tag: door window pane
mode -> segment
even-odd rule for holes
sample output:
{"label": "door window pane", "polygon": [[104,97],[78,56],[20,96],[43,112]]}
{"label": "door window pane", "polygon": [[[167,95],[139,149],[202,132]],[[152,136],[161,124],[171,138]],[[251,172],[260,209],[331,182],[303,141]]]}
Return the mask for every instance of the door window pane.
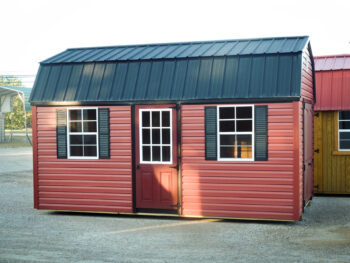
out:
{"label": "door window pane", "polygon": [[152,146],[152,161],[158,161],[162,160],[160,158],[160,146]]}
{"label": "door window pane", "polygon": [[340,111],[339,114],[339,120],[350,120],[350,111]]}
{"label": "door window pane", "polygon": [[150,144],[150,129],[142,129],[142,143],[145,144]]}
{"label": "door window pane", "polygon": [[160,144],[160,129],[152,129],[152,144]]}
{"label": "door window pane", "polygon": [[170,129],[162,129],[162,144],[170,144]]}
{"label": "door window pane", "polygon": [[152,114],[152,127],[160,127],[160,112],[158,111],[153,111]]}
{"label": "door window pane", "polygon": [[350,129],[350,121],[339,121],[339,129]]}
{"label": "door window pane", "polygon": [[163,146],[162,149],[162,161],[166,162],[170,161],[170,146]]}
{"label": "door window pane", "polygon": [[162,113],[162,126],[165,127],[170,127],[170,113],[169,111],[165,111],[163,112]]}
{"label": "door window pane", "polygon": [[150,127],[150,112],[142,112],[142,127]]}
{"label": "door window pane", "polygon": [[142,148],[143,154],[142,152],[143,156],[143,161],[151,161],[150,156],[150,146],[143,146]]}

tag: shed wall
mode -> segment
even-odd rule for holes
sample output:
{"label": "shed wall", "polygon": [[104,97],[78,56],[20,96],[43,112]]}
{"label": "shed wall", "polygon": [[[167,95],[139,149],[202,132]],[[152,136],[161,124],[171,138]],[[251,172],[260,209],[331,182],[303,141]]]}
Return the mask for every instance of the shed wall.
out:
{"label": "shed wall", "polygon": [[110,108],[110,159],[88,160],[57,159],[56,138],[56,111],[57,107],[34,107],[33,114],[33,130],[36,140],[33,140],[34,158],[34,167],[37,163],[37,169],[34,169],[35,201],[36,208],[43,209],[83,211],[126,212],[132,212],[132,166],[131,133],[131,110],[130,106],[115,106]]}
{"label": "shed wall", "polygon": [[313,103],[314,97],[313,75],[312,68],[312,59],[310,53],[308,49],[305,49],[303,53],[302,64],[302,69],[301,90],[301,98],[307,99],[308,100]]}
{"label": "shed wall", "polygon": [[299,191],[300,175],[298,171],[299,155],[299,137],[295,135],[295,129],[299,124],[299,106],[297,101],[296,108],[293,103],[277,103],[268,105],[268,161],[241,162],[223,161],[205,161],[204,109],[205,105],[181,105],[182,183],[182,214],[190,216],[215,216],[245,218],[255,218],[278,219],[298,220],[300,216],[300,200]]}

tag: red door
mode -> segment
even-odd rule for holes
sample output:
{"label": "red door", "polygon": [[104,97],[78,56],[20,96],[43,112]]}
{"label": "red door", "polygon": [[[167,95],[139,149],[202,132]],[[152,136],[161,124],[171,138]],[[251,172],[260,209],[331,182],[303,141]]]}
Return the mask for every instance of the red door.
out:
{"label": "red door", "polygon": [[305,103],[304,106],[304,183],[303,181],[304,187],[303,191],[304,193],[304,204],[306,204],[311,198],[313,194],[313,112],[311,104]]}
{"label": "red door", "polygon": [[178,200],[177,160],[177,145],[176,112],[175,105],[155,105],[151,106],[135,106],[136,160],[136,209],[177,210]]}

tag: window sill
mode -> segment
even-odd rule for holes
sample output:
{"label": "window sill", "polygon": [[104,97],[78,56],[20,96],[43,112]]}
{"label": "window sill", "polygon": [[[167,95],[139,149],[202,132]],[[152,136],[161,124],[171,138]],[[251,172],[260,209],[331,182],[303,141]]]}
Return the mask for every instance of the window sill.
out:
{"label": "window sill", "polygon": [[350,156],[350,151],[333,151],[332,155],[333,153],[333,155],[342,156]]}

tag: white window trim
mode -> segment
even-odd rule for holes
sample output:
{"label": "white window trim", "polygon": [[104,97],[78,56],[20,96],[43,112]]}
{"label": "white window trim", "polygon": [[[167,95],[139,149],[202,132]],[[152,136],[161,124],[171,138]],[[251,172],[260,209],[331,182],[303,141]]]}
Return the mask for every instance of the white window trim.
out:
{"label": "white window trim", "polygon": [[[98,118],[98,108],[96,107],[73,107],[71,108],[67,108],[67,147],[68,159],[99,159],[99,138],[98,133],[99,135]],[[69,115],[69,111],[72,110],[87,110],[89,109],[95,109],[96,111],[96,132],[87,132],[71,133],[69,127],[70,122]],[[71,156],[70,153],[70,135],[96,135],[96,156]]]}
{"label": "white window trim", "polygon": [[[172,117],[172,109],[166,108],[157,108],[153,109],[139,109],[139,150],[140,164],[172,164],[173,162],[173,135],[172,128],[173,130]],[[152,143],[152,133],[150,132],[150,154],[152,160],[152,147],[151,145],[156,146],[170,146],[170,161],[165,162],[163,161],[143,161],[143,153],[142,148],[143,144],[142,131],[143,126],[142,125],[142,113],[145,112],[150,112],[150,129],[151,131],[151,124],[152,120],[151,113],[155,111],[159,111],[160,113],[160,125],[159,127],[161,130],[162,126],[162,112],[169,112],[170,118],[170,127],[166,127],[166,128],[170,128],[170,144],[162,144],[162,143],[154,145]],[[160,131],[160,142],[162,142],[162,134]],[[162,157],[162,149],[160,153],[161,155],[161,159]],[[146,146],[148,145],[147,143]]]}
{"label": "white window trim", "polygon": [[[254,161],[255,151],[255,112],[254,114],[255,108],[253,104],[249,104],[245,105],[235,104],[237,105],[225,105],[217,106],[217,153],[218,157],[217,160],[220,161],[233,161],[237,162],[244,161]],[[220,132],[219,128],[220,120],[219,116],[220,110],[220,108],[228,108],[233,106],[236,110],[237,107],[251,107],[252,109],[252,132]],[[224,135],[226,134],[247,134],[252,135],[252,158],[221,158],[220,149],[220,135]],[[251,120],[249,119],[239,119],[242,120]]]}
{"label": "white window trim", "polygon": [[[341,151],[346,152],[350,151],[350,147],[349,149],[340,149],[340,132],[349,132],[350,134],[350,129],[340,129],[339,126],[340,121],[344,121],[344,120],[340,120],[340,111],[338,111],[338,123],[337,121],[338,128],[337,126],[338,130],[338,151]],[[350,122],[350,120],[345,120],[345,121]]]}

